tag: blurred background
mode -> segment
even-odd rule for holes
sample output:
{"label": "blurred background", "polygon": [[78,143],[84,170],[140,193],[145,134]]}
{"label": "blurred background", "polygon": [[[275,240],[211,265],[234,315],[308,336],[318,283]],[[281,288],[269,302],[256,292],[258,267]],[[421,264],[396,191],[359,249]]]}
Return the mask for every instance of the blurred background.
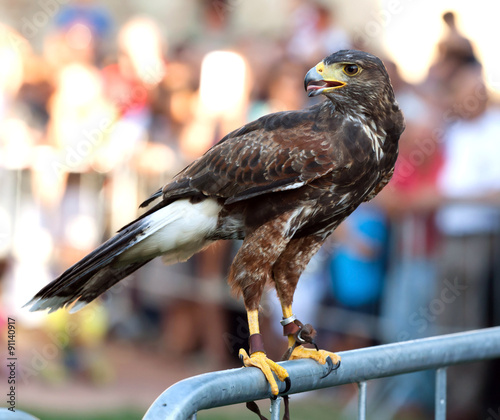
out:
{"label": "blurred background", "polygon": [[[138,205],[186,165],[230,131],[266,113],[310,106],[302,85],[306,70],[338,49],[357,48],[377,54],[384,60],[407,121],[394,178],[378,197],[352,214],[311,262],[296,291],[294,311],[301,320],[317,326],[319,347],[336,351],[500,324],[500,112],[496,104],[500,90],[499,30],[495,2],[360,0],[345,2],[338,0],[172,0],[168,2],[104,0],[5,0],[0,3],[0,304],[0,346],[6,350],[6,317],[17,319],[18,406],[45,419],[138,418],[164,389],[182,378],[209,371],[239,366],[238,349],[247,346],[248,332],[243,304],[230,296],[225,280],[239,242],[219,243],[183,264],[165,267],[160,260],[150,263],[74,316],[62,311],[47,315],[20,309],[36,291],[139,214]],[[499,365],[493,361],[449,369],[449,419],[497,418],[500,414]],[[370,383],[368,408],[371,418],[432,419],[434,377],[430,371]],[[291,410],[294,417],[354,419],[357,387],[350,385],[293,398]],[[278,360],[286,347],[279,322],[281,311],[273,290],[262,299],[262,328],[269,356]],[[199,418],[247,418],[244,406],[200,414]],[[0,368],[0,383],[7,383],[8,370]]]}

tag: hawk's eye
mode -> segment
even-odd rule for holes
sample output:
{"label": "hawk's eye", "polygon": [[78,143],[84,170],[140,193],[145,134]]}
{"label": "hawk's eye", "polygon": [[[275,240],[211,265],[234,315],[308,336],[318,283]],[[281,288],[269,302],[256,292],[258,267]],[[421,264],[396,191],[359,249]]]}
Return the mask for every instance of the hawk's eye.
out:
{"label": "hawk's eye", "polygon": [[358,66],[354,64],[346,64],[348,65],[344,65],[343,70],[345,74],[349,76],[353,76],[359,73],[360,70]]}

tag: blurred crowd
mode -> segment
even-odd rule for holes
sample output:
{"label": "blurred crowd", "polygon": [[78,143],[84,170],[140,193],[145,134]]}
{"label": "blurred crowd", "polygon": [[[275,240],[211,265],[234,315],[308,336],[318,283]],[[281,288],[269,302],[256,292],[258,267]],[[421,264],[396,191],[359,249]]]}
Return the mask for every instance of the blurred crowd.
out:
{"label": "blurred crowd", "polygon": [[[237,365],[237,348],[246,346],[247,330],[243,305],[230,297],[225,281],[230,262],[240,243],[219,243],[183,264],[166,267],[159,260],[150,263],[108,293],[107,297],[71,317],[62,311],[49,316],[31,317],[18,310],[37,290],[91,250],[138,214],[138,205],[186,165],[230,131],[266,113],[306,107],[311,104],[303,90],[303,78],[307,70],[332,52],[347,48],[366,49],[359,38],[355,44],[339,23],[333,9],[314,2],[295,2],[290,11],[288,30],[278,39],[230,36],[231,1],[199,1],[199,32],[190,39],[170,46],[153,17],[135,16],[117,28],[111,13],[98,3],[86,1],[65,4],[54,17],[39,51],[18,31],[4,25],[0,28],[0,264],[3,322],[13,310],[26,325],[59,337],[63,350],[50,374],[59,376],[84,375],[94,382],[111,380],[104,360],[93,356],[109,340],[125,340],[153,347],[182,361],[195,355],[214,368]],[[444,33],[425,81],[415,86],[405,81],[396,64],[384,55],[383,47],[370,51],[383,57],[407,123],[393,180],[376,199],[359,207],[337,230],[309,266],[297,289],[294,310],[301,320],[318,326],[322,347],[338,350],[498,325],[500,321],[499,253],[500,247],[500,113],[486,87],[481,62],[471,42],[457,28],[453,12],[443,15]],[[474,418],[486,404],[500,399],[488,385],[495,371],[484,364],[464,368],[457,376],[467,375],[467,382],[457,380],[450,368],[450,410],[458,410],[452,419]],[[410,407],[426,412],[433,407],[432,377],[425,373],[386,385],[393,412]],[[278,321],[282,314],[273,291],[262,301],[265,339],[270,354],[277,359],[285,346]],[[79,335],[67,330],[68,321],[79,330]]]}

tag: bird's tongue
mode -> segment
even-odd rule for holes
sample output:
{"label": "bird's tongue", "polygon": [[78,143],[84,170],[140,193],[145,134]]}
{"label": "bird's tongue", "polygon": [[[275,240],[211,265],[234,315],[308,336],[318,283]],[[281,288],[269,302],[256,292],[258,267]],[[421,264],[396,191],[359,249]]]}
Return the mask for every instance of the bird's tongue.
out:
{"label": "bird's tongue", "polygon": [[307,88],[307,92],[320,89],[327,87],[327,83],[323,81],[319,82],[314,82],[308,85]]}
{"label": "bird's tongue", "polygon": [[341,82],[333,81],[316,81],[318,82],[313,82],[308,85],[307,88],[307,92],[313,91],[329,87],[335,87],[340,86],[343,84]]}

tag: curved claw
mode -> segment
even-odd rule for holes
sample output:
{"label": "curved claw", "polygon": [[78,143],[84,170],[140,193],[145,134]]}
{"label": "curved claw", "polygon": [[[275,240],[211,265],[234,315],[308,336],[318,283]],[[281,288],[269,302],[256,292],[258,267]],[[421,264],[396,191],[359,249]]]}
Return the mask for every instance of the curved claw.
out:
{"label": "curved claw", "polygon": [[283,393],[281,394],[285,394],[290,390],[291,386],[291,380],[289,376],[285,378],[285,389]]}
{"label": "curved claw", "polygon": [[327,366],[328,370],[327,371],[324,375],[320,377],[322,379],[326,377],[333,371],[339,368],[341,363],[341,362],[340,358],[337,363],[334,365],[332,360],[330,356],[327,356],[326,361]]}
{"label": "curved claw", "polygon": [[281,393],[277,395],[272,395],[271,398],[274,399],[278,398],[279,396],[283,396],[290,390],[291,386],[291,381],[290,377],[286,377],[284,380],[285,384],[285,390]]}
{"label": "curved claw", "polygon": [[290,360],[300,359],[307,358],[312,359],[320,363],[320,364],[327,365],[327,370],[326,374],[321,377],[323,378],[329,375],[333,370],[337,369],[340,365],[340,356],[330,352],[323,350],[316,350],[308,348],[305,348],[302,346],[295,347],[290,356]]}
{"label": "curved claw", "polygon": [[334,370],[336,370],[340,367],[341,363],[341,362],[340,358],[336,364],[335,363]]}
{"label": "curved claw", "polygon": [[327,368],[327,372],[319,378],[321,378],[322,379],[328,376],[333,370],[334,366],[330,356],[329,355],[326,359]]}
{"label": "curved claw", "polygon": [[319,349],[315,341],[313,340],[311,340],[311,344],[315,347],[316,351],[319,351]]}

